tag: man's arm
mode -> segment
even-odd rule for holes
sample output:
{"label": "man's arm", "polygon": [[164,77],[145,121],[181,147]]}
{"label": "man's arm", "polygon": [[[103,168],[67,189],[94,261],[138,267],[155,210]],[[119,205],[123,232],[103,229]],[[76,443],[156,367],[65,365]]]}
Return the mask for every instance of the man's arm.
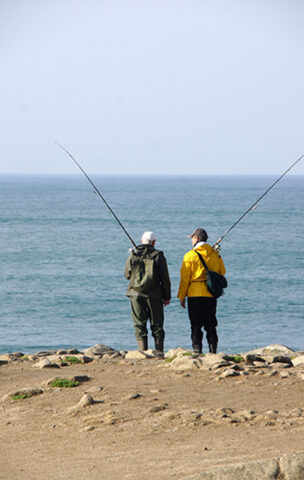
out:
{"label": "man's arm", "polygon": [[131,255],[130,253],[129,257],[128,257],[124,267],[124,275],[127,280],[129,280],[131,276]]}
{"label": "man's arm", "polygon": [[186,298],[190,282],[191,276],[191,263],[184,257],[181,267],[180,274],[180,281],[179,288],[177,296],[180,300],[180,304],[182,308],[185,308],[185,298]]}
{"label": "man's arm", "polygon": [[171,285],[167,264],[166,259],[161,251],[160,254],[158,258],[158,269],[159,277],[161,285],[163,300],[164,305],[168,305],[170,303],[171,295]]}

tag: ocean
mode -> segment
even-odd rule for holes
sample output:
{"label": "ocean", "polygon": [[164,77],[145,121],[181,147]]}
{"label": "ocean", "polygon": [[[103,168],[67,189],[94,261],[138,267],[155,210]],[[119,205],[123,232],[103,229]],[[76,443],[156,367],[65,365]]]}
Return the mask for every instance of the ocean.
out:
{"label": "ocean", "polygon": [[[0,262],[1,266],[0,291],[0,353],[19,351],[24,353],[70,347],[85,348],[100,342],[120,350],[136,349],[136,345],[130,313],[129,301],[125,294],[127,283],[123,275],[124,264],[131,244],[126,235],[82,174],[71,176],[24,176],[0,175]],[[287,175],[261,201],[258,208],[248,214],[223,240],[221,253],[227,270],[228,287],[224,296],[218,300],[218,316],[219,351],[232,352],[243,352],[273,343],[280,343],[297,350],[304,350],[303,307],[303,293],[304,176]],[[265,176],[92,176],[92,179],[136,243],[140,242],[141,234],[146,230],[153,230],[157,236],[157,247],[165,252],[172,283],[172,302],[165,310],[165,350],[180,346],[191,348],[189,321],[186,310],[182,309],[176,296],[178,288],[180,267],[183,256],[191,247],[188,235],[197,227],[206,228],[211,245],[239,218],[272,183],[277,177]],[[150,333],[149,344],[154,346]]]}

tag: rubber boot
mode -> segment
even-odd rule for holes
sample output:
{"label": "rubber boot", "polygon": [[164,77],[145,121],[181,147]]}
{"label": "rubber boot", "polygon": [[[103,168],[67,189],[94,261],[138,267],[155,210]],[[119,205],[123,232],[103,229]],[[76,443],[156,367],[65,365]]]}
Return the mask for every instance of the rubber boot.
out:
{"label": "rubber boot", "polygon": [[147,337],[143,337],[145,338],[137,339],[138,350],[140,351],[144,351],[148,349],[148,339]]}
{"label": "rubber boot", "polygon": [[164,349],[164,340],[162,339],[158,339],[156,338],[154,339],[155,343],[155,350],[156,350],[163,353]]}
{"label": "rubber boot", "polygon": [[202,345],[193,345],[193,352],[197,354],[202,353]]}
{"label": "rubber boot", "polygon": [[209,352],[212,353],[216,354],[217,352],[217,344],[213,343],[215,344],[209,344]]}

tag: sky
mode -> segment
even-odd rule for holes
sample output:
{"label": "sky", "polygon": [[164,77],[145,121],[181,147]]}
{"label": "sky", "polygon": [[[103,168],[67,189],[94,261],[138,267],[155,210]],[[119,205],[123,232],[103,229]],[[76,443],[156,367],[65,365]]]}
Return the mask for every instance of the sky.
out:
{"label": "sky", "polygon": [[[279,175],[304,153],[304,54],[304,2],[299,0],[0,0],[0,174],[74,174],[77,168],[71,160],[54,142],[59,142],[77,159],[89,174],[170,174],[187,175],[266,174]],[[304,159],[293,168],[292,174],[304,174]]]}

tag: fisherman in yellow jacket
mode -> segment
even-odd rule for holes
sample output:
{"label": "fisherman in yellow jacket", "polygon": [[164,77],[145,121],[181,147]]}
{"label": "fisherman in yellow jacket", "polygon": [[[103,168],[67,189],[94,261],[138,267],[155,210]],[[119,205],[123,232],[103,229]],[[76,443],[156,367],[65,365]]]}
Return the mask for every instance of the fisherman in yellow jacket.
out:
{"label": "fisherman in yellow jacket", "polygon": [[216,311],[217,301],[215,297],[208,291],[206,281],[206,271],[196,251],[202,256],[209,269],[225,276],[226,270],[222,259],[218,252],[213,249],[211,245],[206,242],[208,238],[207,232],[202,228],[197,228],[190,236],[192,242],[193,248],[184,255],[180,273],[180,281],[178,295],[181,307],[186,308],[186,297],[188,297],[187,305],[189,317],[191,325],[191,337],[193,349],[195,353],[202,353],[203,328],[205,329],[209,346],[209,352],[216,353],[218,344]]}

